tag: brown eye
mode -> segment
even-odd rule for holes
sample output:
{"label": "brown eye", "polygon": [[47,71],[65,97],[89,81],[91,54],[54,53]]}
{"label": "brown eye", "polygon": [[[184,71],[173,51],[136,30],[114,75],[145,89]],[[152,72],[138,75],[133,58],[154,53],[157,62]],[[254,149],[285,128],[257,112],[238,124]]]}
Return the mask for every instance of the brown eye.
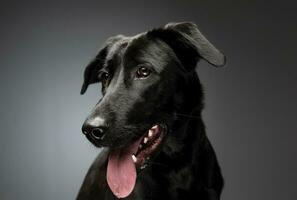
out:
{"label": "brown eye", "polygon": [[108,74],[110,73],[105,72],[103,73],[101,78],[104,80],[108,80],[110,75]]}
{"label": "brown eye", "polygon": [[146,67],[143,66],[139,68],[138,69],[136,73],[136,77],[139,78],[145,78],[149,76],[151,72],[150,69],[149,69]]}
{"label": "brown eye", "polygon": [[101,72],[99,75],[100,82],[101,81],[107,81],[108,80],[110,76],[108,72]]}

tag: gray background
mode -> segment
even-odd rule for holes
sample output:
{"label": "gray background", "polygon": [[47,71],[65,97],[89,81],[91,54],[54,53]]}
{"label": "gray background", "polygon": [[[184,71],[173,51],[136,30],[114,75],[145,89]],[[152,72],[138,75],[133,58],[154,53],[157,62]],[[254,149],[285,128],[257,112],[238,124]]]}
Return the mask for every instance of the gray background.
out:
{"label": "gray background", "polygon": [[99,1],[11,1],[1,1],[0,12],[0,49],[1,125],[0,154],[1,158],[0,171],[0,200],[37,199],[49,200],[58,199],[74,199],[86,172],[92,161],[99,151],[84,138],[80,131],[83,121],[100,96],[99,86],[92,86],[84,97],[79,95],[82,78],[83,68],[95,54],[107,37],[120,33],[131,35],[165,24],[170,21],[181,21],[188,20],[196,22],[203,34],[228,56],[228,64],[226,68],[216,69],[202,61],[197,70],[206,89],[206,108],[203,113],[209,137],[214,146],[223,171],[226,183],[222,198],[226,200],[262,200],[297,199],[297,160],[296,135],[297,69],[296,52],[297,18],[296,5],[285,0],[263,3],[232,1],[148,1],[144,2],[112,1],[105,2]]}

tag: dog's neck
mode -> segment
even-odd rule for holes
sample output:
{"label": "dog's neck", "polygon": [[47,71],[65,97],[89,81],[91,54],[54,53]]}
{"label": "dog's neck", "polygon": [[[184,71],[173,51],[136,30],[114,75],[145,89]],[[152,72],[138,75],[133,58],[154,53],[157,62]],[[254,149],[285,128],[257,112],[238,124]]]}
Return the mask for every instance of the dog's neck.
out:
{"label": "dog's neck", "polygon": [[181,108],[182,112],[183,112],[190,115],[196,113],[200,114],[203,108],[204,104],[204,95],[202,85],[200,82],[198,75],[196,71],[192,71],[185,75],[184,80],[184,85],[182,85],[183,95],[185,100]]}
{"label": "dog's neck", "polygon": [[201,116],[201,112],[203,108],[203,94],[200,82],[197,73],[194,71],[186,76],[185,82],[186,86],[182,86],[182,88],[188,88],[182,92],[185,100],[179,108],[175,115],[175,119],[170,129],[164,145],[163,149],[158,157],[156,162],[167,163],[172,163],[170,167],[175,169],[180,168],[188,164],[193,161],[197,155],[197,145],[203,144],[202,140],[205,140],[205,136],[204,125]]}

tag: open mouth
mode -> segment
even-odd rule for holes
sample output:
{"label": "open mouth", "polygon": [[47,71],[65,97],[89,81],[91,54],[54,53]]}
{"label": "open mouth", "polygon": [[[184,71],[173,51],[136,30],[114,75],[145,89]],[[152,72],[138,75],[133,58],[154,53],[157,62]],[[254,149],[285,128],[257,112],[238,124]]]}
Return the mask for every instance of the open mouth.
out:
{"label": "open mouth", "polygon": [[166,127],[163,125],[156,125],[149,129],[148,131],[141,139],[136,152],[131,156],[134,163],[135,163],[136,167],[140,167],[138,168],[143,169],[146,167],[147,163],[151,157],[159,148],[158,148],[162,142],[165,133]]}
{"label": "open mouth", "polygon": [[142,170],[147,166],[149,159],[157,153],[161,146],[162,142],[167,130],[166,125],[162,124],[158,124],[153,126],[139,139],[135,142],[128,146],[119,150],[115,150],[110,153],[108,161],[107,174],[107,181],[110,188],[114,195],[120,198],[124,198],[128,196],[133,190],[135,186],[137,175],[137,170]]}

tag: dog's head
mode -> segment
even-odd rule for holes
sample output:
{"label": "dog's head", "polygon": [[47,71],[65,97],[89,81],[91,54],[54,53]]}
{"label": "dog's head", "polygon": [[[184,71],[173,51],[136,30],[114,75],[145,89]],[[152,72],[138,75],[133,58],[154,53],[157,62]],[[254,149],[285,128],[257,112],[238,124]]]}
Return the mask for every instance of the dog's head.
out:
{"label": "dog's head", "polygon": [[[187,101],[184,99],[198,99],[193,96],[201,95],[201,91],[187,91],[188,77],[195,74],[195,67],[200,58],[215,66],[224,66],[225,58],[200,32],[195,24],[188,22],[182,23],[171,23],[161,28],[156,29],[131,37],[126,37],[121,35],[109,38],[104,46],[93,60],[85,69],[84,78],[81,94],[85,93],[88,85],[99,82],[102,86],[102,97],[84,123],[82,129],[87,138],[97,147],[107,147],[111,149],[109,158],[108,171],[108,182],[114,194],[120,197],[126,197],[131,191],[133,179],[124,180],[119,171],[124,171],[133,177],[135,167],[142,168],[147,164],[147,160],[154,156],[160,149],[164,140],[169,133],[178,112],[191,104],[191,100]],[[126,181],[125,187],[120,185]]]}

